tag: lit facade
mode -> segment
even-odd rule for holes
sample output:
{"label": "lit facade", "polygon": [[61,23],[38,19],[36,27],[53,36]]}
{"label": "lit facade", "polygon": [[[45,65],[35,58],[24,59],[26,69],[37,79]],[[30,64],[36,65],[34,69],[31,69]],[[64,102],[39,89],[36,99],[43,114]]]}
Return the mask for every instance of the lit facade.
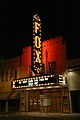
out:
{"label": "lit facade", "polygon": [[66,53],[66,43],[62,40],[62,36],[58,36],[60,37],[53,38],[42,42],[42,69],[40,73],[41,74],[35,73],[32,69],[32,59],[33,61],[32,54],[32,47],[30,46],[23,48],[23,53],[19,56],[5,60],[6,61],[1,61],[0,66],[0,111],[7,111],[5,112],[14,111],[19,111],[24,112],[31,111],[50,112],[70,112],[69,89],[68,91],[66,76],[65,77],[65,72],[67,68]]}

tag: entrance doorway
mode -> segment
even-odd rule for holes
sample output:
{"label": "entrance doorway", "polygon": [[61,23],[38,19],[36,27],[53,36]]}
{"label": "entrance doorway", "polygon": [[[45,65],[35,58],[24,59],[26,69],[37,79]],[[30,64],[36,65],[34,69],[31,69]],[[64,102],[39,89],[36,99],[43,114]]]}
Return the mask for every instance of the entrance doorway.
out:
{"label": "entrance doorway", "polygon": [[40,92],[38,91],[29,91],[29,111],[40,111]]}
{"label": "entrance doorway", "polygon": [[52,100],[52,111],[55,112],[60,112],[58,113],[62,112],[62,103],[61,105],[62,101],[62,98],[60,97],[53,97]]}
{"label": "entrance doorway", "polygon": [[39,111],[40,109],[40,99],[36,97],[32,98],[30,98],[29,101],[29,111]]}
{"label": "entrance doorway", "polygon": [[75,113],[80,113],[80,91],[73,91],[69,92],[71,93],[71,98],[72,108],[72,112]]}

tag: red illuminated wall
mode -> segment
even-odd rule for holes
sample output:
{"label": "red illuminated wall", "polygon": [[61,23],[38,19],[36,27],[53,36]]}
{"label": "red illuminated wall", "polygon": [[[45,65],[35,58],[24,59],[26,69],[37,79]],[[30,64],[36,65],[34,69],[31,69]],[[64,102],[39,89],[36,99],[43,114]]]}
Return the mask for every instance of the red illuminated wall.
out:
{"label": "red illuminated wall", "polygon": [[[21,76],[25,77],[27,76],[25,75],[30,76],[30,72],[31,62],[31,46],[29,46],[24,48],[23,49],[23,53],[21,57],[21,63],[23,75]],[[25,74],[24,75],[24,73],[25,73]]]}
{"label": "red illuminated wall", "polygon": [[[66,69],[66,46],[65,42],[62,42],[62,37],[61,36],[47,40],[43,42],[42,43],[42,56],[43,60],[42,60],[45,65],[45,72],[48,73],[49,72],[48,63],[48,62],[52,61],[56,61],[57,65],[57,72],[58,70],[59,74],[63,74],[63,73]],[[29,76],[30,69],[29,71],[29,67],[31,67],[31,46],[28,47],[24,48],[23,49],[22,60],[21,64],[22,62],[22,67],[27,67],[28,65],[28,72],[27,70]]]}
{"label": "red illuminated wall", "polygon": [[49,40],[43,42],[42,44],[43,50],[43,54],[42,52],[43,56],[43,63],[45,64],[46,74],[48,71],[48,62],[52,61],[56,61],[57,65],[57,70],[61,75],[63,73],[66,68],[66,46],[65,42],[62,42],[62,38],[60,35],[59,37],[53,38]]}
{"label": "red illuminated wall", "polygon": [[22,66],[31,66],[31,46],[27,46],[29,47],[23,48],[22,61]]}

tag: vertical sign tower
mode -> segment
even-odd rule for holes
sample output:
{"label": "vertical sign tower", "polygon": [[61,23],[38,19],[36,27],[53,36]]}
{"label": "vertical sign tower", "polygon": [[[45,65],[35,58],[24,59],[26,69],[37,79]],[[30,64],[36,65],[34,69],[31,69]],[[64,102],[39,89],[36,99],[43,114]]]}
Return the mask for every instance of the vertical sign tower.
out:
{"label": "vertical sign tower", "polygon": [[33,70],[35,74],[40,74],[42,70],[42,49],[41,36],[41,21],[39,16],[37,15],[39,14],[37,14],[33,16],[33,40],[32,53],[32,70]]}

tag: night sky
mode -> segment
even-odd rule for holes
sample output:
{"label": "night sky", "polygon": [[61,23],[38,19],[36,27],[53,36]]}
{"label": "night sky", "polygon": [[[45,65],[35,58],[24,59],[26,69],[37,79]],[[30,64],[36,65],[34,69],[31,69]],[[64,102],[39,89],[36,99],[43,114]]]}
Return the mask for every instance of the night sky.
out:
{"label": "night sky", "polygon": [[[50,39],[54,37],[63,36],[67,43],[67,57],[68,59],[80,57],[80,42],[79,44],[80,38],[80,0],[40,0],[32,0],[26,1],[22,0],[21,2],[16,0],[15,2],[9,2],[6,0],[2,0],[0,3],[0,56],[3,57],[9,58],[17,56],[21,54],[22,52],[22,48],[29,45],[32,45],[33,36],[33,16],[34,14],[38,14],[40,16],[42,24],[42,41],[44,41]],[[33,1],[35,2],[32,2]]]}

